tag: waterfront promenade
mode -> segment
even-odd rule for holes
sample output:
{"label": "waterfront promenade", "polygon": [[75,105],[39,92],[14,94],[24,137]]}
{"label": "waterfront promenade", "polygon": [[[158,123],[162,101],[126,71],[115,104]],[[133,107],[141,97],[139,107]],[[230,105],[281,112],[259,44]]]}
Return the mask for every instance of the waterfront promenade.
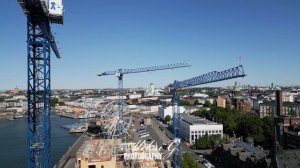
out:
{"label": "waterfront promenade", "polygon": [[90,138],[87,134],[83,133],[78,139],[68,150],[62,157],[59,161],[53,168],[73,168],[75,167],[76,157],[76,153],[80,147],[83,143],[85,141]]}
{"label": "waterfront promenade", "polygon": [[86,133],[83,133],[78,139],[68,150],[62,157],[59,161],[53,168],[73,168],[75,167],[76,157],[76,153],[80,147],[83,143],[85,141],[90,138]]}

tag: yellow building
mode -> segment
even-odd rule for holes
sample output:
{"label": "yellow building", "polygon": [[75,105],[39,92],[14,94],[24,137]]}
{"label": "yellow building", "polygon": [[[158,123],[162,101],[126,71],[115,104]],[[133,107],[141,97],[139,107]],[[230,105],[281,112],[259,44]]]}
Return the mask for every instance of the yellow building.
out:
{"label": "yellow building", "polygon": [[221,107],[225,108],[226,106],[226,99],[220,96],[219,95],[216,101],[217,103],[217,107]]}
{"label": "yellow building", "polygon": [[116,158],[113,153],[113,147],[121,143],[121,139],[99,139],[95,140],[89,140],[85,141],[83,145],[81,146],[76,155],[76,163],[75,167],[78,168],[115,168],[116,166]]}

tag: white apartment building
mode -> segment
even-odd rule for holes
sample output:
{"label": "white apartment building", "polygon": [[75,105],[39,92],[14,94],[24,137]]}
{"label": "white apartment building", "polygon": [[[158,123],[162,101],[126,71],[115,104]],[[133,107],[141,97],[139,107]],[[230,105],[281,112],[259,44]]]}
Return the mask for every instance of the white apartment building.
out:
{"label": "white apartment building", "polygon": [[[270,102],[264,102],[260,104],[259,105],[259,110],[260,118],[262,118],[268,116],[274,116],[277,110],[276,106],[276,102],[272,102],[268,101]],[[287,102],[283,102],[283,114],[286,115],[291,115],[295,117],[299,117],[300,115],[300,105],[299,103]]]}
{"label": "white apartment building", "polygon": [[[289,93],[290,92],[283,92],[282,95],[282,101],[285,102],[294,102],[294,95]],[[274,92],[273,94],[266,96],[270,99],[268,100],[276,101],[276,97]]]}
{"label": "white apartment building", "polygon": [[223,125],[219,123],[213,122],[206,119],[194,116],[188,115],[183,115],[181,120],[180,123],[180,135],[183,139],[192,144],[195,143],[196,139],[197,139],[203,136],[207,133],[209,135],[221,135],[219,136],[223,137]]}
{"label": "white apartment building", "polygon": [[142,95],[140,94],[129,94],[128,97],[130,99],[135,99],[142,98]]}

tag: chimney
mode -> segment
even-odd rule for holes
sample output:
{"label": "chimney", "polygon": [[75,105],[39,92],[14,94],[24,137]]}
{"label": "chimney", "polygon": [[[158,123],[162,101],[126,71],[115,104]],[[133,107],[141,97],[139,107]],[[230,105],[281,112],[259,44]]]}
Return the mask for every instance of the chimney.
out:
{"label": "chimney", "polygon": [[283,110],[282,95],[282,90],[277,90],[275,91],[276,101],[276,113],[274,115],[274,141],[273,139],[274,151],[275,153],[280,150],[280,145],[281,143],[280,138],[281,140],[280,128],[279,124],[282,123]]}
{"label": "chimney", "polygon": [[282,90],[276,90],[275,94],[276,98],[276,114],[277,116],[281,116],[285,115],[283,114],[283,110],[282,95]]}

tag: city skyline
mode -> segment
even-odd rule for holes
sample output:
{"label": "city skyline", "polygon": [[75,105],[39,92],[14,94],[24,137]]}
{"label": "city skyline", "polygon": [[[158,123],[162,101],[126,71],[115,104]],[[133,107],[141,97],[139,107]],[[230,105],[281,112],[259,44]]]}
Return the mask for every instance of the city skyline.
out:
{"label": "city skyline", "polygon": [[[239,65],[239,57],[242,56],[242,62],[247,76],[243,79],[233,80],[202,86],[232,86],[236,80],[241,84],[262,85],[270,85],[273,81],[274,85],[300,85],[297,75],[300,71],[298,64],[300,60],[299,54],[300,20],[299,1],[250,1],[196,1],[192,0],[188,2],[176,1],[142,1],[132,0],[128,1],[107,2],[103,1],[93,1],[83,4],[78,1],[65,1],[65,24],[61,26],[53,25],[53,29],[59,42],[58,46],[62,48],[62,60],[57,60],[53,55],[52,60],[52,89],[68,88],[72,89],[89,88],[117,88],[117,77],[96,77],[97,73],[122,68],[135,68],[183,62],[193,65],[188,68],[128,75],[124,77],[124,88],[139,87],[146,87],[152,82],[159,87],[165,86],[176,80],[182,80],[215,70],[219,71]],[[7,1],[5,9],[0,11],[0,19],[4,25],[1,32],[1,48],[0,75],[1,79],[0,90],[9,89],[17,86],[22,89],[26,88],[27,75],[26,62],[26,19],[16,1]]]}

